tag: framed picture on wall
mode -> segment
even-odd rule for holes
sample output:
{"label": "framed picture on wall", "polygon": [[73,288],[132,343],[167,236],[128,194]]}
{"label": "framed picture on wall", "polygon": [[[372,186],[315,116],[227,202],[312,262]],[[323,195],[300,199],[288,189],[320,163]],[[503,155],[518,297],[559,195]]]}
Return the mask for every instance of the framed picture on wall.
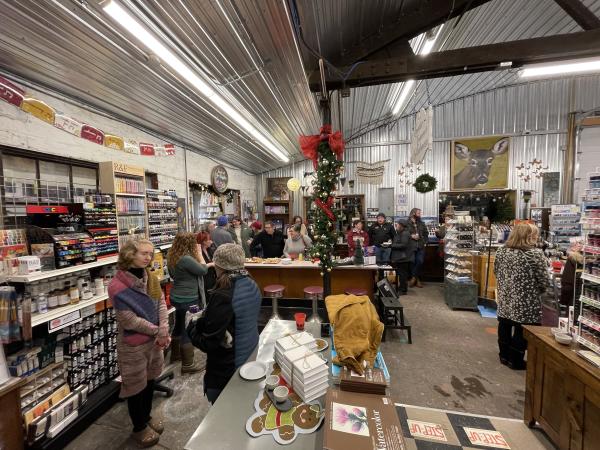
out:
{"label": "framed picture on wall", "polygon": [[488,136],[479,138],[457,139],[451,143],[451,190],[477,190],[506,189],[508,186],[510,138],[503,136]]}

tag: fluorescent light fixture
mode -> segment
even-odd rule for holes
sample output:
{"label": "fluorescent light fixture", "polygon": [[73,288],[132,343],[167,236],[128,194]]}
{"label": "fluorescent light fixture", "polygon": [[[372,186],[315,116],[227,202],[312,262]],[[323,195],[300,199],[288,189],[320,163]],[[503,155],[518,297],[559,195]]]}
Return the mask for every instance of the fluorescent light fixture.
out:
{"label": "fluorescent light fixture", "polygon": [[[415,86],[415,80],[408,80],[403,84],[402,89],[398,98],[392,110],[392,115],[400,114],[403,110]],[[423,44],[421,48],[417,53],[418,55],[425,56],[429,54],[433,48],[438,37],[441,33],[441,31],[444,25],[442,24],[437,31],[434,37],[430,39],[425,39]]]}
{"label": "fluorescent light fixture", "polygon": [[415,80],[407,80],[404,84],[397,102],[393,109],[392,114],[394,115],[398,114],[405,105],[406,102],[415,85]]}
{"label": "fluorescent light fixture", "polygon": [[531,77],[537,77],[569,74],[600,71],[600,59],[591,59],[589,60],[582,60],[553,64],[534,65],[526,67],[520,72],[520,77],[524,78]]}
{"label": "fluorescent light fixture", "polygon": [[111,0],[102,6],[105,12],[165,63],[193,86],[216,107],[256,140],[258,144],[264,146],[280,160],[284,162],[290,162],[287,154],[278,148],[237,111],[210,86],[204,81],[130,14],[115,1]]}

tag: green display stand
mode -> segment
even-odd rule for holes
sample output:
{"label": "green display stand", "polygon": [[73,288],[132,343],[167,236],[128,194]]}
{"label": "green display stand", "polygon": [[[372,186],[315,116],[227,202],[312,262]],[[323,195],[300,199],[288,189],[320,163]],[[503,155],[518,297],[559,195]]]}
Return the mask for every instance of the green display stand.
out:
{"label": "green display stand", "polygon": [[478,300],[478,284],[474,282],[459,282],[446,278],[444,286],[445,303],[452,309],[460,309],[477,310]]}

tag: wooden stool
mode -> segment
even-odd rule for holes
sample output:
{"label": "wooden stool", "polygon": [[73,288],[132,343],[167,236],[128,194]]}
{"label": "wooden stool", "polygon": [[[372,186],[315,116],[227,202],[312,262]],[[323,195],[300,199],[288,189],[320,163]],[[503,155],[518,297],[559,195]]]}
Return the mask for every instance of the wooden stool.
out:
{"label": "wooden stool", "polygon": [[410,325],[404,316],[403,311],[403,307],[398,299],[393,297],[381,297],[382,307],[382,317],[384,325],[384,330],[382,338],[382,341],[385,342],[388,328],[404,330],[407,332],[408,343],[412,345],[411,327]]}
{"label": "wooden stool", "polygon": [[345,290],[345,294],[348,295],[362,296],[366,296],[367,295],[367,291],[365,289],[357,288],[349,288]]}
{"label": "wooden stool", "polygon": [[304,288],[304,298],[312,300],[312,317],[307,321],[312,322],[316,322],[320,323],[321,320],[318,314],[318,300],[323,298],[323,286],[308,286]]}
{"label": "wooden stool", "polygon": [[271,319],[280,319],[278,312],[278,299],[283,297],[284,289],[285,291],[285,286],[277,284],[272,284],[274,285],[269,285],[264,287],[264,293],[265,297],[272,299],[272,314]]}

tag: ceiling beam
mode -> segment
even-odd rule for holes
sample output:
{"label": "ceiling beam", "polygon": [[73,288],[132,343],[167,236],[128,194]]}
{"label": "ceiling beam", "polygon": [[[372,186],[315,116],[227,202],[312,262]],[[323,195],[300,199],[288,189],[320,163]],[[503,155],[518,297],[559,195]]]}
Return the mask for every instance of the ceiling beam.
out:
{"label": "ceiling beam", "polygon": [[418,0],[412,9],[405,7],[404,11],[396,22],[380,29],[375,33],[363,39],[360,43],[338,56],[330,55],[329,59],[336,67],[349,66],[370,56],[399,40],[406,41],[443,23],[454,17],[459,16],[470,10],[490,1],[491,0]]}
{"label": "ceiling beam", "polygon": [[577,24],[581,26],[582,29],[589,30],[600,28],[600,19],[579,0],[554,0],[566,13],[574,19]]}
{"label": "ceiling beam", "polygon": [[[402,81],[444,77],[477,72],[508,69],[534,63],[552,62],[577,58],[600,56],[600,29],[567,34],[515,41],[430,53],[426,56],[405,56],[369,61],[356,67],[344,83],[328,74],[326,82],[328,90],[336,90],[344,87],[355,87],[390,83]],[[318,71],[309,72],[309,84],[312,91],[317,93],[320,89],[320,75]],[[510,61],[512,65],[500,65]]]}

